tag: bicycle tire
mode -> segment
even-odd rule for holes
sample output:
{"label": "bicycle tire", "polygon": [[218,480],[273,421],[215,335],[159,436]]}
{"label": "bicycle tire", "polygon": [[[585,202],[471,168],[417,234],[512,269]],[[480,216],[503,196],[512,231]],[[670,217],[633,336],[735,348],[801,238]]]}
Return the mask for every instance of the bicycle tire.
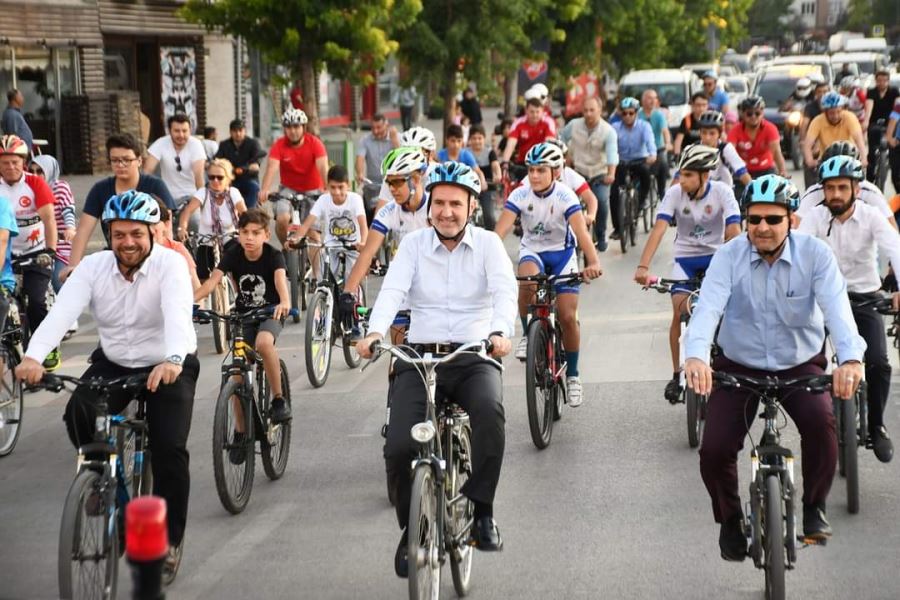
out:
{"label": "bicycle tire", "polygon": [[620,247],[623,254],[627,253],[628,247],[628,237],[629,207],[627,199],[627,189],[624,188],[620,190],[620,198],[623,200],[621,204],[623,208],[620,226]]}
{"label": "bicycle tire", "polygon": [[303,295],[301,287],[302,283],[301,279],[302,275],[299,253],[296,250],[285,252],[286,264],[286,269],[289,288],[291,307],[296,309],[296,313],[292,318],[294,323],[299,323],[299,313],[303,308]]}
{"label": "bicycle tire", "polygon": [[[265,436],[260,436],[261,446],[261,459],[265,474],[271,480],[278,480],[283,476],[289,458],[291,437],[291,421],[272,426],[268,425],[269,394],[267,394],[266,403],[263,413],[263,422],[272,432],[267,431]],[[289,376],[284,361],[280,360],[282,395],[290,407],[291,401]]]}
{"label": "bicycle tire", "polygon": [[[342,336],[342,349],[345,362],[350,369],[358,368],[361,363],[361,358],[356,350],[355,346],[351,340],[352,336],[348,334]],[[368,306],[365,290],[365,286],[360,286],[359,290],[358,299],[360,306]],[[361,331],[362,337],[365,337],[367,331]]]}
{"label": "bicycle tire", "polygon": [[[315,292],[314,277],[309,256],[309,251],[307,247],[303,247],[300,251],[299,273],[300,305],[301,310],[307,310],[309,305],[309,301],[311,294]],[[294,323],[299,323],[300,319],[299,313],[294,318]],[[309,278],[306,277],[309,272]]]}
{"label": "bicycle tire", "polygon": [[762,540],[763,518],[762,512],[763,504],[762,506],[764,480],[761,472],[758,472],[754,480],[750,484],[750,514],[748,515],[749,533],[748,555],[753,561],[756,568],[763,568]]}
{"label": "bicycle tire", "polygon": [[889,167],[889,155],[887,150],[883,148],[880,148],[876,155],[876,183],[875,183],[879,190],[884,191],[886,184]]}
{"label": "bicycle tire", "polygon": [[838,400],[840,404],[842,434],[841,436],[843,443],[839,446],[839,450],[843,455],[843,460],[846,482],[847,507],[849,514],[857,514],[859,510],[859,483],[858,450],[856,416],[856,405],[854,400]]}
{"label": "bicycle tire", "polygon": [[410,600],[437,600],[440,592],[440,563],[439,559],[441,534],[438,530],[438,518],[434,476],[429,464],[420,464],[414,471],[408,526],[408,579]]}
{"label": "bicycle tire", "polygon": [[[213,337],[215,352],[220,355],[225,353],[230,348],[227,337],[228,325],[226,321],[217,317],[213,317],[212,321]],[[210,295],[212,310],[217,313],[223,314],[228,312],[227,301],[225,297],[226,292],[224,288],[224,284],[221,283],[215,287]]]}
{"label": "bicycle tire", "polygon": [[[459,429],[459,435],[455,437],[456,445],[451,483],[447,489],[448,506],[450,501],[460,495],[460,490],[471,475],[471,434],[468,425],[464,424]],[[474,549],[464,540],[450,549],[450,562],[452,581],[458,596],[463,597],[467,595],[471,586],[471,577]],[[453,535],[458,536],[470,527],[474,517],[474,504],[465,496],[460,496],[462,501],[451,507],[452,525],[451,531]]]}
{"label": "bicycle tire", "polygon": [[690,448],[697,448],[702,440],[704,421],[702,410],[705,403],[705,398],[695,393],[693,390],[686,386],[684,392],[684,397],[686,408],[688,441]]}
{"label": "bicycle tire", "polygon": [[628,221],[628,231],[630,244],[632,247],[636,246],[637,224],[639,208],[638,203],[638,197],[637,190],[632,186],[629,196],[630,212],[630,217]]}
{"label": "bicycle tire", "polygon": [[0,348],[0,365],[2,365],[2,375],[0,375],[0,424],[0,457],[4,457],[12,453],[20,436],[24,409],[23,405],[24,399],[22,382],[14,376],[14,369],[19,363],[18,353],[4,344]]}
{"label": "bicycle tire", "polygon": [[843,435],[843,421],[841,400],[832,396],[833,408],[833,412],[835,420],[835,426],[838,445],[838,459],[837,470],[840,477],[846,477],[845,462],[845,457],[843,449],[844,444]]}
{"label": "bicycle tire", "polygon": [[[254,429],[251,402],[244,397],[243,382],[228,378],[223,384],[216,402],[212,441],[214,477],[218,496],[224,508],[232,514],[238,514],[246,508],[252,493],[255,463]],[[233,434],[237,419],[234,409],[233,398],[237,398],[241,405],[244,420],[245,440],[240,446],[235,446]],[[230,459],[230,450],[244,447],[244,461],[238,464],[233,464]]]}
{"label": "bicycle tire", "polygon": [[771,474],[766,477],[765,504],[765,569],[766,581],[765,596],[767,600],[785,600],[785,546],[781,480],[777,474]]}
{"label": "bicycle tire", "polygon": [[648,234],[650,232],[651,224],[651,211],[650,202],[649,198],[652,191],[648,194],[647,205],[641,212],[643,224],[643,229],[645,234]]}
{"label": "bicycle tire", "polygon": [[[75,478],[66,497],[61,520],[58,555],[58,581],[60,598],[66,600],[85,597],[109,599],[116,598],[118,567],[118,517],[107,508],[97,515],[87,515],[86,504],[93,491],[103,487],[102,476],[96,470],[82,469]],[[85,591],[81,586],[90,582],[100,582],[103,589],[91,588]],[[82,569],[96,575],[82,577]],[[78,560],[81,555],[87,555],[86,560]]]}
{"label": "bicycle tire", "polygon": [[[560,377],[556,382],[554,399],[553,403],[553,422],[561,420],[562,414],[562,406],[567,396],[567,389],[565,377]],[[556,342],[554,347],[557,365],[561,365],[567,360],[563,343],[562,327],[558,319],[555,324],[555,332]]]}
{"label": "bicycle tire", "polygon": [[526,377],[526,401],[530,434],[534,445],[539,449],[544,449],[551,443],[553,425],[553,413],[558,388],[550,371],[550,360],[548,354],[550,341],[545,322],[539,319],[533,319],[529,325],[527,332]]}
{"label": "bicycle tire", "polygon": [[330,309],[324,292],[316,292],[307,311],[306,318],[304,350],[307,377],[314,388],[321,388],[327,380],[330,370],[333,328],[325,326],[327,321],[326,314]]}

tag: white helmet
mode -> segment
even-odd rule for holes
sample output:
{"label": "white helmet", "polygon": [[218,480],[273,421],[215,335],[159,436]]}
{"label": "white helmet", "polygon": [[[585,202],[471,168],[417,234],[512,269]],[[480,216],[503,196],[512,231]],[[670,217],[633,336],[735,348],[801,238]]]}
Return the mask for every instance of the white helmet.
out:
{"label": "white helmet", "polygon": [[400,146],[408,146],[417,147],[427,151],[436,152],[436,140],[434,134],[426,128],[418,126],[404,131],[400,136]]}
{"label": "white helmet", "polygon": [[306,125],[308,121],[307,116],[303,110],[291,107],[284,111],[282,118],[282,126],[297,125]]}
{"label": "white helmet", "polygon": [[810,93],[812,89],[812,83],[810,79],[806,77],[801,77],[796,83],[795,88],[795,92],[798,98],[806,98]]}
{"label": "white helmet", "polygon": [[539,97],[542,101],[546,99],[549,95],[549,90],[545,84],[541,83],[538,83],[533,85],[531,89],[535,90]]}

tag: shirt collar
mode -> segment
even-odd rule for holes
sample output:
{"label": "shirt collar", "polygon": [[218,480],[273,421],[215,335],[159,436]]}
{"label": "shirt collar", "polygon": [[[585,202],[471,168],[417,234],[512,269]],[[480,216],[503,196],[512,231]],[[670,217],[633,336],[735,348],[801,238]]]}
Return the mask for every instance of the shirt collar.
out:
{"label": "shirt collar", "polygon": [[[793,238],[789,233],[786,241],[776,262],[783,260],[789,264],[793,264],[792,256],[793,242]],[[751,250],[751,264],[755,266],[755,265],[764,260],[759,254],[756,248],[749,239],[749,234],[747,234],[747,240]]]}
{"label": "shirt collar", "polygon": [[[467,225],[463,236],[459,243],[467,245],[474,250],[474,238],[472,232],[472,226]],[[439,238],[436,231],[432,225],[431,230],[432,242],[431,246],[433,251],[437,251],[443,244]]]}
{"label": "shirt collar", "polygon": [[[150,263],[154,256],[158,254],[161,250],[162,244],[154,241],[150,254],[143,262],[138,270],[134,275],[134,280],[136,280],[138,275],[141,275],[145,277],[149,275]],[[114,255],[114,270],[115,275],[125,281],[127,281],[119,268],[118,262]]]}

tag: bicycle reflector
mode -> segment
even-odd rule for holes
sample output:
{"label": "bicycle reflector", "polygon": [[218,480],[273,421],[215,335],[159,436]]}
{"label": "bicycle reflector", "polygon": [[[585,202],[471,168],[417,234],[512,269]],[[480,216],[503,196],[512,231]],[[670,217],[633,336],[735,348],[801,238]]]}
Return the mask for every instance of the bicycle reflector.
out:
{"label": "bicycle reflector", "polygon": [[144,496],[133,499],[127,504],[125,521],[126,547],[127,556],[133,561],[146,562],[158,560],[164,557],[168,551],[167,518],[167,507],[164,499],[154,496]]}
{"label": "bicycle reflector", "polygon": [[420,443],[428,443],[435,437],[435,429],[431,421],[419,422],[411,428],[411,435],[414,440]]}

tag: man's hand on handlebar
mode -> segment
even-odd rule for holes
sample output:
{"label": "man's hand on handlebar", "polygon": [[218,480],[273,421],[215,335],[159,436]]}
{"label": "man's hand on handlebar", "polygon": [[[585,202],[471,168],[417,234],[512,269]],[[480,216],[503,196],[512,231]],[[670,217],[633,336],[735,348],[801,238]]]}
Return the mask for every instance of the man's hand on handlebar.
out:
{"label": "man's hand on handlebar", "polygon": [[505,337],[497,335],[493,335],[488,339],[492,345],[492,349],[490,355],[495,358],[500,358],[509,354],[512,348],[511,340]]}
{"label": "man's hand on handlebar", "polygon": [[371,333],[361,340],[356,343],[356,350],[360,357],[364,359],[370,359],[374,355],[372,345],[376,342],[382,341],[383,337],[381,334],[376,332],[377,333]]}
{"label": "man's hand on handlebar", "polygon": [[707,395],[711,393],[712,389],[712,370],[708,364],[701,360],[696,358],[689,358],[685,361],[684,368],[687,386],[699,395]]}
{"label": "man's hand on handlebar", "polygon": [[15,374],[17,378],[29,384],[34,385],[39,383],[46,371],[42,364],[30,357],[24,357],[21,363],[15,369]]}

